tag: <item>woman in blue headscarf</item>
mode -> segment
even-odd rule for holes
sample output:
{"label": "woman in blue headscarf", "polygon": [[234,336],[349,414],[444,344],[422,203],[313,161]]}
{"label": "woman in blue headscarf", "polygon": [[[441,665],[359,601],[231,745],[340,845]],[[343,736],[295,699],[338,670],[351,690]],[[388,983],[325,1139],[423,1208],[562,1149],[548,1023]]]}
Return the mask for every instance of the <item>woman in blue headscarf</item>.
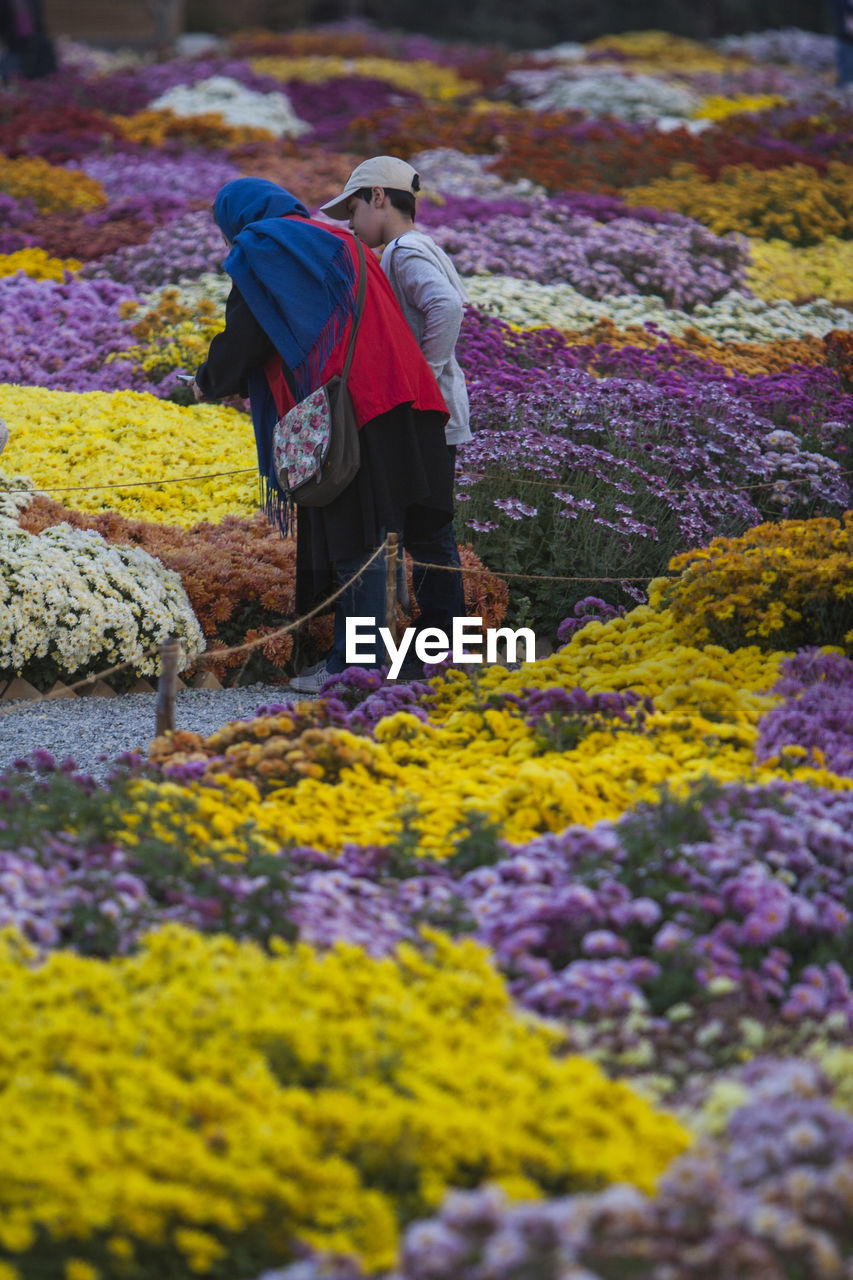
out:
{"label": "woman in blue headscarf", "polygon": [[[233,281],[225,312],[225,329],[212,340],[207,359],[194,378],[196,399],[217,399],[234,394],[249,394],[265,505],[269,516],[285,526],[287,505],[275,478],[272,442],[276,419],[341,370],[355,309],[358,263],[355,239],[349,232],[313,221],[304,205],[285,189],[263,179],[245,178],[228,183],[216,196],[213,215],[230,248],[223,265]],[[303,612],[335,585],[350,581],[391,529],[403,536],[428,536],[452,515],[452,476],[443,435],[448,413],[435,379],[372,252],[365,253],[366,291],[347,384],[360,431],[361,466],[346,490],[324,508],[300,508],[297,519],[297,612]],[[345,618],[350,615],[375,618],[377,627],[384,624],[385,568],[380,560],[340,597],[335,612],[335,642],[320,670],[293,683],[301,691],[310,691],[345,666]]]}

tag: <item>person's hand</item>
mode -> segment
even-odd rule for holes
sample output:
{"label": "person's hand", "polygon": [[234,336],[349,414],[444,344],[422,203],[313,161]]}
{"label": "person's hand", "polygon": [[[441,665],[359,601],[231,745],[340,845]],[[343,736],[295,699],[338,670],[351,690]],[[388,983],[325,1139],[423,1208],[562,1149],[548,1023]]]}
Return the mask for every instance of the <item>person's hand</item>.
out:
{"label": "person's hand", "polygon": [[202,401],[205,398],[195,379],[193,379],[191,386],[196,402]]}

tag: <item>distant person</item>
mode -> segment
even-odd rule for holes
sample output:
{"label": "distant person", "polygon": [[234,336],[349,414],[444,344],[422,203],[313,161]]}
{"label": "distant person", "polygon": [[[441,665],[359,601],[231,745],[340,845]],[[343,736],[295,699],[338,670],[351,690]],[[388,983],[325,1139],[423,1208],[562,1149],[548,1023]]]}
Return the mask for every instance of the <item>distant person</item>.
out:
{"label": "distant person", "polygon": [[[420,187],[419,176],[411,164],[394,156],[376,156],[355,167],[341,193],[322,206],[322,212],[335,220],[348,220],[350,228],[370,248],[385,247],[380,262],[408,324],[436,378],[450,414],[445,433],[451,464],[455,472],[457,446],[472,439],[469,421],[469,403],[464,373],[456,358],[455,349],[464,314],[467,293],[451,260],[429,236],[415,228],[416,197]],[[448,572],[446,568],[427,569],[416,566],[413,570],[413,587],[419,610],[418,628],[438,627],[450,634],[453,618],[466,616],[462,572]],[[427,541],[406,541],[406,549],[416,562],[460,569],[460,557],[451,519]]]}
{"label": "distant person", "polygon": [[54,45],[45,28],[41,0],[0,0],[0,38],[6,50],[0,57],[0,78],[5,86],[12,75],[18,74],[28,79],[42,78],[56,71],[58,65]]}
{"label": "distant person", "polygon": [[844,86],[853,83],[853,0],[832,0],[833,25],[836,43],[837,85]]}

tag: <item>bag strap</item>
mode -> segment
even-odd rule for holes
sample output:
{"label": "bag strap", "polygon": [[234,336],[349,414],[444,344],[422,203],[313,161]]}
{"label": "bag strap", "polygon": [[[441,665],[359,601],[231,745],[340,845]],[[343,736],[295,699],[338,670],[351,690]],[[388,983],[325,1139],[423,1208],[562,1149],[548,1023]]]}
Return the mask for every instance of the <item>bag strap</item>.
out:
{"label": "bag strap", "polygon": [[366,265],[362,243],[358,237],[355,237],[359,260],[359,272],[355,303],[356,309],[355,316],[352,327],[346,357],[341,376],[341,384],[346,385],[353,355],[356,336],[361,319],[366,289]]}

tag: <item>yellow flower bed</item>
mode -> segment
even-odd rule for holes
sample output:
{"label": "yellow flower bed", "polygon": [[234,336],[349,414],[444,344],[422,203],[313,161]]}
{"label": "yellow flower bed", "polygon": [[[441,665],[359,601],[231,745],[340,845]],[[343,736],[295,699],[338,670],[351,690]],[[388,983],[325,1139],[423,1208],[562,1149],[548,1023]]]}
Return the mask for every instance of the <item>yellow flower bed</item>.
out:
{"label": "yellow flower bed", "polygon": [[251,853],[276,853],[280,845],[260,809],[260,796],[257,786],[243,778],[221,778],[215,786],[195,786],[191,788],[170,781],[159,783],[140,780],[129,789],[135,806],[122,814],[120,840],[133,848],[138,844],[137,832],[143,830],[166,842],[185,848],[187,859],[197,864],[241,863]]}
{"label": "yellow flower bed", "polygon": [[747,283],[757,296],[768,301],[784,298],[794,300],[818,297],[834,301],[847,302],[853,299],[853,242],[829,235],[822,243],[805,247],[796,247],[778,239],[767,241],[753,239],[751,243],[751,261],[747,271]]}
{"label": "yellow flower bed", "polygon": [[650,1192],[669,1161],[687,1147],[690,1137],[680,1125],[584,1059],[562,1056],[559,1033],[514,1010],[484,948],[431,933],[425,950],[402,945],[394,958],[378,960],[347,944],[321,955],[306,945],[274,944],[272,956],[253,945],[169,925],[150,935],[138,954],[105,962],[58,951],[38,966],[13,936],[0,949],[0,1247],[26,1276],[56,1274],[43,1261],[58,1246],[96,1275],[164,1275],[180,1280],[208,1272],[247,1275],[288,1259],[294,1240],[361,1256],[370,1268],[392,1265],[400,1224],[437,1206],[447,1188],[494,1180],[514,1196],[533,1197],[625,1181]]}
{"label": "yellow flower bed", "polygon": [[358,77],[376,79],[398,88],[414,92],[431,101],[451,101],[461,96],[477,92],[481,86],[477,81],[463,80],[453,68],[441,66],[424,59],[403,62],[377,56],[348,58],[337,56],[310,55],[296,58],[277,56],[258,57],[249,59],[250,66],[260,74],[273,76],[283,81],[301,81],[321,83],[338,78]]}
{"label": "yellow flower bed", "polygon": [[767,240],[780,239],[796,245],[818,244],[830,236],[853,237],[853,166],[831,162],[824,177],[808,165],[796,164],[773,170],[760,170],[751,165],[726,166],[715,183],[694,166],[683,163],[673,165],[671,175],[625,191],[624,198],[629,205],[671,209],[699,220],[716,233],[739,232]]}
{"label": "yellow flower bed", "polygon": [[743,94],[730,97],[719,95],[710,95],[705,97],[693,113],[693,118],[713,120],[721,120],[735,114],[760,112],[785,103],[786,99],[782,95],[766,94]]}
{"label": "yellow flower bed", "polygon": [[750,639],[766,648],[783,644],[793,649],[808,644],[841,645],[853,652],[853,511],[848,511],[840,522],[830,517],[762,524],[738,538],[716,538],[708,546],[675,556],[669,566],[680,575],[674,582],[659,578],[650,590],[650,599],[671,609],[677,635],[683,642],[702,643],[710,640],[733,647]]}
{"label": "yellow flower bed", "polygon": [[[219,742],[234,777],[218,777],[214,766],[205,785],[139,783],[125,838],[133,841],[132,827],[155,822],[174,840],[196,849],[213,840],[217,858],[240,860],[255,841],[268,848],[294,843],[334,852],[348,844],[393,843],[409,824],[425,856],[448,857],[475,814],[484,816],[509,840],[521,843],[569,825],[617,818],[642,801],[654,801],[663,785],[678,793],[703,776],[723,781],[767,781],[780,775],[781,768],[755,765],[756,722],[776,701],[770,693],[783,653],[763,653],[756,645],[731,653],[719,646],[695,647],[678,642],[671,615],[642,605],[626,617],[588,625],[559,654],[511,673],[496,666],[479,677],[476,697],[468,677],[459,672],[433,686],[438,707],[427,725],[403,711],[379,724],[373,741],[341,729],[312,730],[311,744],[271,740],[239,755],[233,726],[208,740],[214,748]],[[568,751],[546,750],[519,716],[487,706],[488,692],[555,687],[593,692],[633,689],[654,699],[656,710],[641,729],[596,729]],[[827,772],[801,767],[794,775],[830,786],[848,785]],[[278,737],[275,723],[270,723],[270,739]]]}
{"label": "yellow flower bed", "polygon": [[213,112],[190,116],[180,116],[168,109],[147,109],[130,116],[112,116],[112,121],[130,141],[146,146],[161,147],[171,138],[178,138],[185,142],[203,146],[230,148],[250,142],[275,140],[275,135],[265,127],[229,124],[219,112]]}
{"label": "yellow flower bed", "polygon": [[585,48],[590,51],[614,50],[628,59],[632,70],[645,69],[660,71],[662,67],[678,72],[722,71],[731,68],[738,60],[714,52],[699,42],[664,31],[651,29],[604,35],[587,43]]}
{"label": "yellow flower bed", "polygon": [[[0,418],[6,422],[11,437],[3,458],[5,469],[30,476],[38,487],[63,490],[57,495],[73,509],[89,512],[115,510],[127,517],[188,527],[202,520],[218,521],[228,514],[249,515],[258,508],[256,451],[251,423],[246,414],[216,405],[182,407],[146,394],[126,391],[74,393],[0,383]],[[248,473],[186,483],[155,483],[163,479],[243,470]],[[130,485],[140,481],[153,482],[137,488],[101,488],[72,492],[78,486]]]}
{"label": "yellow flower bed", "polygon": [[75,259],[60,259],[50,257],[43,248],[31,247],[0,256],[0,277],[5,277],[21,272],[35,279],[63,280],[66,272],[72,272],[79,269],[83,263]]}
{"label": "yellow flower bed", "polygon": [[82,210],[95,208],[107,203],[107,198],[101,183],[81,172],[51,165],[40,157],[11,158],[0,155],[0,190],[18,200],[31,199],[42,213],[70,209]]}

